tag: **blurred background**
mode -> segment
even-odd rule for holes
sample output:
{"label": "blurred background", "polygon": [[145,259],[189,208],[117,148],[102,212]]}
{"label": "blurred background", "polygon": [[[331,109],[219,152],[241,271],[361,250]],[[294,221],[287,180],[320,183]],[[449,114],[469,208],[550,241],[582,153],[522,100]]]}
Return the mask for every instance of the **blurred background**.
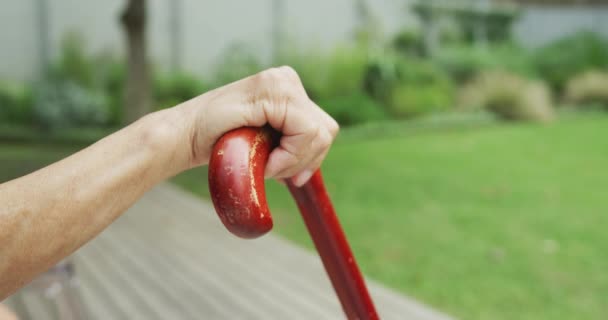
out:
{"label": "blurred background", "polygon": [[[240,1],[151,0],[67,1],[0,1],[0,182],[13,179],[71,154],[149,112],[169,107],[206,91],[275,65],[291,65],[299,74],[310,96],[342,125],[342,132],[323,167],[331,196],[365,275],[459,319],[608,319],[608,169],[608,3],[603,0],[508,0],[435,1],[379,0],[300,1],[292,0]],[[270,184],[268,191],[278,234],[306,248],[314,248],[288,195],[278,184]],[[206,199],[206,167],[179,174],[171,182]]]}

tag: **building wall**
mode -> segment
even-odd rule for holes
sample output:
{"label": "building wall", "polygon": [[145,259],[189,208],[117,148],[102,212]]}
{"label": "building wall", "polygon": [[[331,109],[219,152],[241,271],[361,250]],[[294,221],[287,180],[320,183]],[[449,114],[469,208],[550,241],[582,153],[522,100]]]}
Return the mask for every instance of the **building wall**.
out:
{"label": "building wall", "polygon": [[[236,42],[247,44],[261,59],[268,62],[271,56],[272,0],[247,1],[243,0],[206,1],[196,0],[182,0],[182,30],[181,41],[183,50],[181,56],[182,66],[189,71],[203,76],[208,73],[227,47]],[[67,31],[77,31],[83,35],[91,52],[103,50],[124,54],[124,40],[118,18],[127,0],[65,0],[57,1],[47,0],[49,5],[51,54],[57,56],[61,39]],[[285,15],[284,24],[290,39],[303,45],[312,45],[322,49],[339,42],[349,41],[356,19],[353,0],[307,0],[284,0]],[[0,0],[0,79],[7,78],[20,80],[35,79],[39,65],[38,36],[36,22],[35,0],[12,1]],[[160,68],[168,66],[171,53],[169,28],[170,20],[169,10],[170,0],[148,0],[148,42],[152,61]],[[386,33],[392,33],[404,24],[413,23],[412,17],[407,15],[406,4],[409,0],[367,0],[373,12],[379,17]]]}
{"label": "building wall", "polygon": [[[221,1],[181,0],[182,6],[181,63],[184,69],[202,76],[209,73],[227,47],[236,42],[244,43],[264,61],[269,62],[272,51],[272,0],[225,0]],[[53,58],[57,56],[61,39],[67,31],[77,31],[85,37],[89,51],[96,52],[104,50],[124,55],[124,40],[118,18],[127,0],[63,0],[59,1],[45,0],[49,3],[50,37],[50,50]],[[285,9],[284,30],[290,40],[301,46],[323,49],[351,39],[356,20],[354,0],[283,0]],[[0,79],[26,80],[35,78],[39,64],[39,45],[36,21],[36,0],[24,0],[20,1],[0,0]],[[516,38],[527,47],[535,47],[581,29],[590,29],[608,35],[608,7],[526,6],[520,20],[512,27]],[[171,0],[148,0],[148,41],[151,59],[158,68],[168,68],[171,52],[169,7]],[[366,0],[374,14],[380,21],[385,34],[389,35],[404,26],[417,26],[417,20],[407,11],[407,4],[413,0]]]}
{"label": "building wall", "polygon": [[526,6],[521,17],[513,27],[513,32],[516,39],[525,46],[532,48],[540,46],[566,35],[581,30],[589,30],[597,32],[608,38],[608,6],[599,7],[587,6],[574,7],[566,6]]}

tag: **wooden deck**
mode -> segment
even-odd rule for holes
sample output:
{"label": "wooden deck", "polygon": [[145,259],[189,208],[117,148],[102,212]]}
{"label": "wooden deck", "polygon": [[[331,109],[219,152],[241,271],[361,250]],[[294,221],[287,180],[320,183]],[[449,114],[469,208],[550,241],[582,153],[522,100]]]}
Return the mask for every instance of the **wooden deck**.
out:
{"label": "wooden deck", "polygon": [[[255,241],[243,241],[232,236],[222,226],[211,205],[168,184],[164,184],[150,191],[133,207],[98,237],[82,248],[71,258],[75,263],[79,291],[90,319],[330,319],[343,319],[344,316],[318,256],[271,234]],[[374,282],[367,280],[382,319],[406,319],[437,320],[450,318]],[[45,304],[43,295],[31,293],[35,291],[30,287],[10,298],[10,302],[28,315],[22,317],[44,320],[57,311],[41,311]]]}

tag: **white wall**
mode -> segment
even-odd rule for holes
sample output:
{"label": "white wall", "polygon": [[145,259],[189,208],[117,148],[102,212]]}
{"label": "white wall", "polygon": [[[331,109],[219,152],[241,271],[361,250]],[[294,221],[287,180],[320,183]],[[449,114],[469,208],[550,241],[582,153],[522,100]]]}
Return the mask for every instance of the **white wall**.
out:
{"label": "white wall", "polygon": [[571,33],[581,30],[591,30],[602,34],[608,38],[608,6],[600,7],[573,7],[556,6],[552,7],[548,6],[530,6],[525,8],[524,12],[518,21],[513,27],[514,36],[525,46],[533,48],[540,46]]}
{"label": "white wall", "polygon": [[[272,0],[226,0],[220,1],[182,0],[183,33],[181,38],[183,46],[182,67],[201,76],[207,74],[226,47],[235,42],[243,42],[249,45],[259,57],[268,61],[271,53],[271,8]],[[118,19],[126,0],[96,0],[47,0],[49,4],[51,53],[56,57],[62,36],[70,30],[76,30],[84,36],[90,51],[108,50],[124,55],[124,39]],[[286,14],[285,23],[289,37],[301,42],[325,48],[350,39],[355,22],[354,0],[284,0]],[[20,1],[0,0],[0,78],[31,79],[35,77],[39,65],[38,57],[35,0],[24,0]],[[151,58],[157,66],[168,67],[170,54],[169,29],[169,10],[170,0],[149,0],[148,13],[148,40]],[[412,17],[407,15],[406,5],[410,0],[367,0],[373,12],[380,18],[385,33],[392,33],[404,24],[413,24]]]}
{"label": "white wall", "polygon": [[38,61],[37,50],[37,40],[36,27],[34,23],[35,13],[32,1],[12,1],[4,0],[0,2],[0,79],[5,78],[13,78],[22,79],[33,74],[36,69]]}

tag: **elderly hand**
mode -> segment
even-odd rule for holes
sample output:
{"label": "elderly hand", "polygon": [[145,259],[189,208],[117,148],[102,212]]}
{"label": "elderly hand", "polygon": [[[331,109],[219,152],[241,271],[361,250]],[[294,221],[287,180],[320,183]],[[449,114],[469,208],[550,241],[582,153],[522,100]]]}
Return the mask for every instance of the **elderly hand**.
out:
{"label": "elderly hand", "polygon": [[308,97],[296,72],[291,67],[281,67],[266,70],[244,79],[208,92],[184,103],[175,109],[186,110],[191,149],[190,167],[207,164],[213,145],[222,134],[233,129],[245,126],[261,126],[268,124],[282,133],[279,147],[272,151],[266,169],[266,176],[270,178],[292,178],[295,185],[303,185],[320,165],[327,153],[339,129],[338,124]]}

